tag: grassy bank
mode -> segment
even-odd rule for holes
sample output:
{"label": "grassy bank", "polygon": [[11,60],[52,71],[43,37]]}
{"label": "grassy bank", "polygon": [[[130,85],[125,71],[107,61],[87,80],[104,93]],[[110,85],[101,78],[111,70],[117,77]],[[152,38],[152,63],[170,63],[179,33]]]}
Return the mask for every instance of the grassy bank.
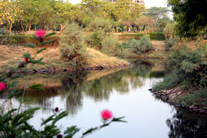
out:
{"label": "grassy bank", "polygon": [[[33,56],[36,51],[37,50],[30,48],[28,48],[21,46],[16,47],[12,46],[0,45],[0,50],[2,54],[0,56],[1,63],[0,66],[0,72],[2,72],[12,67],[17,66],[17,65],[22,59],[22,55],[25,53],[29,53]],[[87,48],[87,63],[85,67],[86,68],[93,68],[94,69],[101,66],[104,67],[111,67],[128,66],[130,63],[125,60],[120,59],[115,57],[111,57],[107,56],[96,50],[91,48]],[[39,58],[44,57],[43,62],[46,64],[42,65],[39,65],[29,66],[29,68],[34,70],[39,69],[44,69],[48,68],[53,69],[56,71],[61,71],[64,69],[70,69],[67,62],[65,62],[60,58],[61,56],[60,52],[58,47],[51,47],[49,48],[48,48],[44,51],[39,54],[38,54],[36,58]]]}

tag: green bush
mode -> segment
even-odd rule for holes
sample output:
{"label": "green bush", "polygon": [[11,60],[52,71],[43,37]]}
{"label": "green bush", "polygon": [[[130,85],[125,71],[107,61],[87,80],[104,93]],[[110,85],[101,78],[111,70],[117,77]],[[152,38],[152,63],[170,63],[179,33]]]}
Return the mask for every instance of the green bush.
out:
{"label": "green bush", "polygon": [[207,95],[207,91],[204,89],[202,89],[200,90],[188,93],[187,95],[182,96],[178,97],[179,104],[180,102],[181,104],[182,105],[186,107],[193,106],[202,107],[206,107],[207,105],[207,98],[206,100]]}
{"label": "green bush", "polygon": [[150,39],[145,35],[139,40],[140,41],[134,39],[130,40],[129,43],[130,47],[132,47],[132,51],[137,54],[140,54],[148,51],[153,49],[152,43]]}
{"label": "green bush", "polygon": [[163,32],[152,32],[147,34],[149,34],[151,40],[165,40],[165,36],[164,36]]}
{"label": "green bush", "polygon": [[101,42],[105,37],[104,31],[100,30],[96,32],[94,32],[91,34],[86,35],[85,38],[85,42],[87,46],[94,48],[98,50],[99,50],[103,47],[101,47]]}
{"label": "green bush", "polygon": [[[31,42],[37,45],[40,42],[38,42],[34,40],[33,40],[29,38],[33,36],[28,35],[24,36],[26,35],[0,35],[0,44],[5,45],[21,45],[21,46],[25,45],[29,42]],[[44,39],[45,41],[49,40],[53,40],[55,42],[51,43],[45,45],[46,47],[49,46],[58,46],[59,44],[59,36],[52,36]]]}
{"label": "green bush", "polygon": [[171,88],[174,86],[178,86],[176,85],[182,86],[183,89],[190,90],[188,89],[194,90],[207,89],[207,62],[204,60],[203,59],[207,53],[205,53],[205,47],[200,47],[194,51],[191,50],[185,46],[180,49],[174,51],[168,64],[172,67],[172,71],[173,77],[168,77],[163,80],[164,81],[154,86],[153,90],[158,90],[157,86],[158,87],[160,87],[160,89],[166,89]]}
{"label": "green bush", "polygon": [[[124,33],[118,36],[119,40],[123,41],[128,40],[134,39],[138,40],[142,39],[140,38],[146,34],[140,33],[134,33],[136,34],[128,33]],[[163,33],[161,32],[156,32],[152,33],[147,33],[148,36],[149,34],[150,39],[153,40],[165,40],[165,37]]]}
{"label": "green bush", "polygon": [[70,23],[72,24],[67,24],[64,31],[63,30],[64,35],[59,38],[61,38],[60,43],[60,48],[61,56],[65,61],[69,61],[69,64],[72,66],[70,67],[76,68],[83,67],[86,63],[86,59],[85,55],[86,51],[86,46],[82,44],[82,41],[83,35],[78,24],[74,23]]}
{"label": "green bush", "polygon": [[118,39],[115,38],[111,36],[107,36],[109,37],[104,37],[106,38],[102,40],[101,43],[102,46],[101,51],[102,52],[105,54],[112,56],[121,56],[121,52],[122,52],[121,46],[118,40]]}
{"label": "green bush", "polygon": [[168,51],[169,51],[169,49],[175,45],[177,40],[174,38],[170,37],[170,38],[165,39],[165,50]]}

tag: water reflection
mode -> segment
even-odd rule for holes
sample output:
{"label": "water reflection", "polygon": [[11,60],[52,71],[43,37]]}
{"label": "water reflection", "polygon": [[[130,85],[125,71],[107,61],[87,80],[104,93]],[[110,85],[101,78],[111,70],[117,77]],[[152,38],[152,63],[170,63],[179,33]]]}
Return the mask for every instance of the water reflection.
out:
{"label": "water reflection", "polygon": [[[50,112],[52,107],[61,103],[64,110],[68,110],[70,115],[77,115],[79,111],[84,110],[84,98],[87,99],[88,98],[94,102],[93,104],[110,101],[112,97],[116,100],[120,98],[131,97],[122,104],[124,105],[116,105],[121,108],[125,106],[128,108],[128,104],[139,110],[127,109],[122,109],[128,111],[133,110],[131,114],[129,112],[128,117],[132,115],[132,118],[136,111],[136,118],[139,123],[134,123],[134,125],[140,124],[140,123],[143,117],[145,119],[144,124],[140,125],[147,127],[145,128],[151,127],[146,124],[156,126],[151,128],[157,129],[156,123],[149,124],[153,122],[157,122],[153,120],[162,120],[162,121],[167,129],[164,133],[161,129],[159,133],[163,133],[167,134],[169,132],[168,137],[206,137],[207,135],[207,118],[203,116],[197,115],[190,113],[182,111],[184,110],[177,109],[173,116],[169,118],[162,118],[160,114],[156,117],[154,117],[161,105],[167,103],[160,103],[159,107],[155,111],[153,106],[159,103],[153,103],[155,98],[150,95],[147,90],[149,85],[144,84],[153,82],[151,81],[156,81],[152,83],[162,80],[157,78],[162,78],[165,74],[171,72],[165,66],[159,65],[155,66],[149,62],[143,61],[134,61],[134,66],[124,69],[117,69],[97,71],[87,72],[76,72],[61,74],[57,74],[49,76],[45,75],[41,75],[25,76],[20,80],[21,84],[20,83],[19,88],[23,89],[24,85],[32,84],[36,84],[40,83],[43,84],[46,91],[40,91],[36,90],[26,89],[25,98],[30,100],[25,104],[35,106],[41,106],[42,108],[41,112]],[[136,128],[133,126],[129,126],[130,130]],[[116,103],[116,101],[111,101],[110,106],[111,106],[113,102]],[[89,105],[91,106],[87,108],[93,108],[93,105]],[[136,95],[138,90],[140,95]],[[147,120],[151,120],[152,121],[147,123]],[[137,122],[132,119],[131,122]],[[138,114],[141,119],[137,118]],[[137,105],[137,101],[141,101]],[[150,116],[149,118],[145,118],[146,116]],[[143,97],[147,95],[149,97]],[[115,95],[119,98],[113,96]],[[167,126],[165,123],[166,120]]]}
{"label": "water reflection", "polygon": [[166,121],[167,125],[170,129],[169,136],[171,138],[179,137],[186,138],[192,137],[197,138],[202,138],[207,137],[207,116],[197,114],[191,113],[193,112],[188,112],[182,109],[176,109],[176,113],[174,114],[172,118],[171,118]]}
{"label": "water reflection", "polygon": [[152,71],[153,65],[147,62],[143,61],[138,61],[134,62],[134,66],[127,69],[116,69],[92,72],[73,72],[64,74],[50,75],[52,76],[42,75],[25,76],[20,81],[22,82],[19,87],[23,89],[24,86],[30,84],[36,84],[40,83],[43,84],[46,91],[42,91],[27,89],[26,90],[25,98],[30,100],[25,104],[36,104],[39,106],[43,107],[44,110],[50,110],[50,106],[54,104],[54,97],[59,96],[63,102],[65,100],[66,109],[64,110],[68,110],[70,114],[76,114],[78,110],[82,108],[82,100],[84,96],[90,97],[96,102],[105,100],[109,100],[110,96],[114,90],[121,94],[125,94],[129,93],[130,86],[134,89],[138,88],[143,86],[143,79],[147,78]]}

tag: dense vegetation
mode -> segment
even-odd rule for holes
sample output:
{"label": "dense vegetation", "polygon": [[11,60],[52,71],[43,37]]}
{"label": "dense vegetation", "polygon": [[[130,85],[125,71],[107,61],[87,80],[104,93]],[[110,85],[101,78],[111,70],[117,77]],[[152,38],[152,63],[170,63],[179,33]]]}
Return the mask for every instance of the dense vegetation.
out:
{"label": "dense vegetation", "polygon": [[91,25],[89,25],[92,21],[95,25],[96,23],[94,20],[98,17],[104,20],[109,20],[112,24],[113,31],[118,32],[127,32],[130,28],[130,32],[141,32],[147,30],[154,32],[162,32],[165,26],[170,20],[167,14],[169,11],[167,8],[155,7],[146,10],[144,6],[137,3],[131,3],[131,0],[117,0],[114,4],[108,1],[94,0],[84,0],[79,4],[73,5],[67,1],[59,0],[17,0],[12,1],[6,0],[1,0],[0,9],[0,28],[6,28],[4,29],[0,29],[0,34],[19,33],[23,33],[27,35],[28,31],[35,30],[39,28],[43,28],[46,30],[61,31],[65,29],[65,23],[76,22],[83,27],[86,32],[91,30]]}

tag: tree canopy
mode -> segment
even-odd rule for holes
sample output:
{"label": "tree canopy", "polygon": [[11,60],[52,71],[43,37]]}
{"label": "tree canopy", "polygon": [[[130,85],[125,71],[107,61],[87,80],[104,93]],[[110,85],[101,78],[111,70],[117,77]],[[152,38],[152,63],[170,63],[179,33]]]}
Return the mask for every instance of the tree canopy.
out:
{"label": "tree canopy", "polygon": [[182,37],[182,36],[187,37],[196,36],[202,29],[206,27],[207,21],[207,14],[206,10],[207,0],[168,0],[168,5],[171,6],[174,13],[174,17],[177,23],[178,30],[178,34]]}

